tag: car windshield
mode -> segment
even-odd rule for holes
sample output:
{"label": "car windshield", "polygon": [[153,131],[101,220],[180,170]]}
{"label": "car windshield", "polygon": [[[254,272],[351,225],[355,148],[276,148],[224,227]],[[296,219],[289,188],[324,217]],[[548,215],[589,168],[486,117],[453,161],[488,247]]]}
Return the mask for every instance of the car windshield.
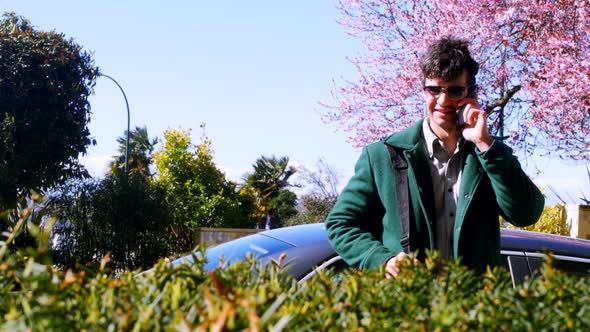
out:
{"label": "car windshield", "polygon": [[[206,261],[204,267],[204,271],[210,271],[220,266],[223,256],[223,262],[227,264],[238,261],[244,261],[248,252],[258,259],[283,252],[292,247],[291,245],[273,238],[258,234],[255,234],[217,245],[206,250]],[[183,263],[193,263],[193,255],[188,255],[175,260],[171,264],[176,265]],[[196,253],[197,257],[200,254]]]}

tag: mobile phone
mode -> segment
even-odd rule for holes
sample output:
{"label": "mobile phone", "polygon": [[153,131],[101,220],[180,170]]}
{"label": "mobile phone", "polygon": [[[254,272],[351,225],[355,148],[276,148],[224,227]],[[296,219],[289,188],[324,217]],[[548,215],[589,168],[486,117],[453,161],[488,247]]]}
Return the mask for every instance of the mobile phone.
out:
{"label": "mobile phone", "polygon": [[[457,110],[457,126],[460,130],[461,129],[465,126],[464,116],[463,115],[467,105],[464,105]],[[475,97],[475,93],[477,86],[474,84],[469,86],[468,91],[466,98],[473,98]]]}

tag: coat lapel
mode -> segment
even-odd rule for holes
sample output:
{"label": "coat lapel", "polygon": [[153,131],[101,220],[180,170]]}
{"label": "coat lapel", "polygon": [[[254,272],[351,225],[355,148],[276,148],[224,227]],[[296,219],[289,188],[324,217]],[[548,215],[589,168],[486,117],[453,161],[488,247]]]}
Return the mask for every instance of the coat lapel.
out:
{"label": "coat lapel", "polygon": [[474,146],[470,142],[470,146],[466,147],[468,150],[468,154],[465,160],[461,182],[460,194],[458,198],[456,212],[453,241],[455,258],[458,258],[458,245],[462,226],[478,186],[483,176],[483,169],[479,162],[474,150]]}
{"label": "coat lapel", "polygon": [[434,219],[434,204],[432,180],[431,179],[429,162],[427,158],[427,152],[425,146],[419,141],[413,148],[405,151],[406,157],[410,165],[410,178],[411,182],[410,189],[415,192],[410,193],[415,196],[419,195],[420,199],[421,207],[428,222],[431,226]]}

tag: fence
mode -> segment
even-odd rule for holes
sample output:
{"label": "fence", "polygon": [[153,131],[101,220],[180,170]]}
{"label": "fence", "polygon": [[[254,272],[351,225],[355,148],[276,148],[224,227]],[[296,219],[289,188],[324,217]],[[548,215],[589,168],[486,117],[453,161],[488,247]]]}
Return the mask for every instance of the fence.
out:
{"label": "fence", "polygon": [[199,228],[197,231],[197,238],[199,243],[201,247],[206,248],[235,239],[262,231],[265,229],[246,229],[224,228]]}

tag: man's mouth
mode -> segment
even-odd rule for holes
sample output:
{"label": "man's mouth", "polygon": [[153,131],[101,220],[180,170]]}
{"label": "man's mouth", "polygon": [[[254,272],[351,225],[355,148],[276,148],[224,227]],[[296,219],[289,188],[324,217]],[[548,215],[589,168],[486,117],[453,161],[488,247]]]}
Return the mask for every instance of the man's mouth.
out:
{"label": "man's mouth", "polygon": [[456,109],[435,109],[435,111],[446,114],[450,113],[454,113],[458,110]]}

